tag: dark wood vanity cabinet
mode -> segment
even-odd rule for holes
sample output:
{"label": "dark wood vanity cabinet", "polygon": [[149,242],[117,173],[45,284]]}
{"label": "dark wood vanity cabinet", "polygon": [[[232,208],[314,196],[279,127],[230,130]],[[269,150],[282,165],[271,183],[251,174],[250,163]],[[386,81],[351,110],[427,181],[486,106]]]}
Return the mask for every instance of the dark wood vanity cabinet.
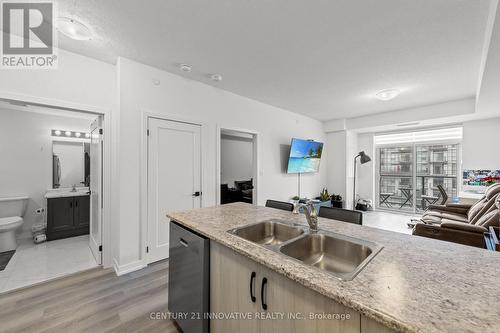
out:
{"label": "dark wood vanity cabinet", "polygon": [[90,212],[90,200],[89,196],[78,196],[74,197],[69,197],[51,198],[47,199],[47,240],[52,240],[77,236],[83,235],[89,233]]}

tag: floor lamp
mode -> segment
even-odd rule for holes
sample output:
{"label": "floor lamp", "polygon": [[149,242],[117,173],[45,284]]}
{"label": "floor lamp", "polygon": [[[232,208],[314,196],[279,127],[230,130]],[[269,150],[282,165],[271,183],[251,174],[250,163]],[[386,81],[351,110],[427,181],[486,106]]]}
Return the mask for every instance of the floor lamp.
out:
{"label": "floor lamp", "polygon": [[364,151],[360,151],[356,157],[355,155],[354,162],[354,173],[353,196],[353,211],[356,207],[356,203],[355,205],[356,197],[356,160],[359,156],[360,160],[360,164],[364,164],[371,161],[371,158],[367,155],[366,155]]}

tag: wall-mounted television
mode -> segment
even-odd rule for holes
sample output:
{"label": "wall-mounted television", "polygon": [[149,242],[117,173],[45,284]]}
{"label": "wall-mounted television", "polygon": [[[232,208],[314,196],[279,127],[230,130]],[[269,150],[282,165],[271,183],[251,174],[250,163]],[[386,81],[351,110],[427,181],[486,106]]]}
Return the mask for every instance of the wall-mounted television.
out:
{"label": "wall-mounted television", "polygon": [[323,143],[310,140],[305,140],[294,138],[292,138],[290,153],[288,162],[287,173],[314,173],[319,171],[320,162],[323,148]]}

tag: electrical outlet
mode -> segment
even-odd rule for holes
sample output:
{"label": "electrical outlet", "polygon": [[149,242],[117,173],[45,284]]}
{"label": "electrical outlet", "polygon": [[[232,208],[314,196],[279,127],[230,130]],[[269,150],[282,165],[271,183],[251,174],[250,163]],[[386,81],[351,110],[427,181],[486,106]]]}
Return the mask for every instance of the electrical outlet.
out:
{"label": "electrical outlet", "polygon": [[44,213],[45,209],[43,208],[38,208],[37,210],[36,208],[35,214],[39,215]]}

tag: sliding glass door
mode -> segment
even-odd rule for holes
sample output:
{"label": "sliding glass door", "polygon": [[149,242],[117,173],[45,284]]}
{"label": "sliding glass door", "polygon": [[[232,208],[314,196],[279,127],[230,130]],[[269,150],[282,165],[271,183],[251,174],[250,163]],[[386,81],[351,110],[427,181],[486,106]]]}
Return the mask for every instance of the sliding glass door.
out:
{"label": "sliding glass door", "polygon": [[398,146],[394,147],[378,148],[379,180],[379,207],[383,207],[411,211],[413,208],[413,186],[414,182],[413,175],[413,146]]}
{"label": "sliding glass door", "polygon": [[448,197],[454,197],[458,195],[457,184],[458,174],[459,170],[458,165],[458,144],[449,144],[445,145],[418,145],[415,147],[416,153],[416,176],[417,190],[416,195],[417,203],[416,207],[418,212],[426,209],[428,205],[441,203],[444,195],[439,189],[440,185]]}
{"label": "sliding glass door", "polygon": [[424,210],[431,204],[440,204],[445,196],[453,197],[458,195],[459,159],[459,143],[448,144],[428,143],[423,144],[412,143],[410,144],[397,144],[377,148],[377,168],[378,172],[377,201],[377,206],[381,208],[412,212],[419,212]]}

